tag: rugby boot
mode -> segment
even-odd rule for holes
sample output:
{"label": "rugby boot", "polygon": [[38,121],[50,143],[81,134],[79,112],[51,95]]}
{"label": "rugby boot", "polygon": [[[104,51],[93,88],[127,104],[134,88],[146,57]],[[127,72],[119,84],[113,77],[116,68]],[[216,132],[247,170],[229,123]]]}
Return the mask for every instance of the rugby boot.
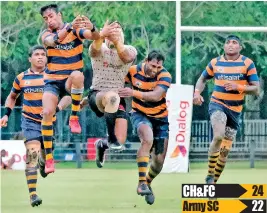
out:
{"label": "rugby boot", "polygon": [[98,139],[100,140],[96,141],[95,145],[96,149],[96,164],[98,168],[102,168],[104,164],[105,158],[105,150],[108,149],[108,144],[106,140]]}
{"label": "rugby boot", "polygon": [[30,196],[30,202],[32,207],[38,206],[42,204],[42,199],[40,197],[39,198],[37,194],[34,194]]}
{"label": "rugby boot", "polygon": [[142,196],[146,195],[150,195],[151,193],[151,191],[149,189],[147,184],[145,183],[140,183],[137,188],[137,194]]}
{"label": "rugby boot", "polygon": [[46,160],[45,167],[45,173],[47,174],[55,172],[55,170],[54,159],[48,159],[50,160]]}
{"label": "rugby boot", "polygon": [[147,204],[152,205],[154,203],[155,199],[155,198],[154,194],[150,185],[148,185],[148,187],[151,192],[151,194],[147,195],[145,195],[145,199],[147,203]]}
{"label": "rugby boot", "polygon": [[69,120],[69,125],[71,133],[76,134],[80,134],[81,132],[81,127],[80,125],[78,116],[74,116],[76,117],[71,117]]}

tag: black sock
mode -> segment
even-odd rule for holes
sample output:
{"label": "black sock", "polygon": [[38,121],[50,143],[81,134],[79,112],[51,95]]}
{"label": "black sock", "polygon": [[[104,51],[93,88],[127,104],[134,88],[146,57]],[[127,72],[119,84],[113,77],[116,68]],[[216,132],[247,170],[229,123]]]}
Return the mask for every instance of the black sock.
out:
{"label": "black sock", "polygon": [[117,118],[116,114],[118,113],[105,113],[104,115],[106,122],[108,132],[109,138],[108,136],[108,141],[112,143],[116,142],[117,140],[115,133],[115,126],[116,116]]}

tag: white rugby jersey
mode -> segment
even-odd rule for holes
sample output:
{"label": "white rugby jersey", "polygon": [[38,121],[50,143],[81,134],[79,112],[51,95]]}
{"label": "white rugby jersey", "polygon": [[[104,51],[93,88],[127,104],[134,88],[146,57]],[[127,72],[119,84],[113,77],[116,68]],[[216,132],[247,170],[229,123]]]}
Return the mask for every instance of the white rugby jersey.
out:
{"label": "white rugby jersey", "polygon": [[[133,62],[125,64],[119,57],[119,56],[116,49],[115,48],[111,49],[108,48],[105,43],[103,43],[101,49],[101,54],[98,55],[100,56],[95,57],[91,57],[91,61],[93,70],[93,77],[91,89],[101,91],[108,91],[112,90],[116,91],[120,88],[123,88],[125,84],[125,76],[127,75],[128,71],[131,66]],[[133,51],[137,56],[137,52],[134,47],[129,45],[125,45],[125,47],[131,51]],[[90,51],[91,46],[90,44],[89,51]]]}

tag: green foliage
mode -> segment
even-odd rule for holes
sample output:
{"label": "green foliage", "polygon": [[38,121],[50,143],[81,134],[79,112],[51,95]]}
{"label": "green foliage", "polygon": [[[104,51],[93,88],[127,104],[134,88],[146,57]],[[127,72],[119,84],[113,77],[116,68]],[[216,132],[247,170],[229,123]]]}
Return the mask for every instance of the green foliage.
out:
{"label": "green foliage", "polygon": [[[209,62],[212,59],[223,53],[223,47],[225,39],[229,34],[235,34],[241,37],[243,45],[243,49],[240,53],[254,60],[259,75],[263,77],[267,75],[267,33],[251,32],[242,33],[238,32],[182,32],[182,84],[195,84],[198,78]],[[262,26],[266,26],[267,22],[266,12],[267,10],[267,2],[259,1],[233,2],[235,1],[215,1],[213,2],[181,2],[181,7],[182,17],[181,21],[183,26]],[[196,107],[194,109],[194,118],[199,119],[207,119],[207,110],[203,111]],[[212,91],[212,80],[203,94],[205,100],[208,100],[208,97]],[[207,108],[208,101],[205,101],[203,108]]]}
{"label": "green foliage", "polygon": [[[255,62],[258,72],[263,76],[267,76],[267,71],[266,67],[267,63],[267,50],[266,33],[248,32],[249,33],[221,32],[184,32],[182,35],[182,82],[188,84],[195,84],[195,76],[199,76],[202,71],[211,59],[223,53],[223,48],[224,40],[228,35],[233,33],[241,37],[244,49],[243,49],[242,54],[250,58]],[[181,2],[182,21],[182,25],[187,26],[262,26],[266,26],[267,20],[265,13],[267,10],[267,3],[262,1],[244,2],[222,2]]]}
{"label": "green foliage", "polygon": [[182,2],[181,9],[182,7],[182,25],[193,26],[262,26],[266,25],[267,21],[267,17],[265,15],[267,7],[267,3],[263,1],[216,1],[212,2],[198,1],[193,2]]}
{"label": "green foliage", "polygon": [[[121,22],[125,31],[125,39],[126,43],[135,46],[138,52],[137,62],[142,61],[151,49],[159,49],[166,55],[165,67],[175,76],[175,2],[81,2],[69,1],[67,2],[57,2],[63,14],[63,21],[70,22],[79,14],[89,17],[96,25],[98,29],[102,27],[106,20],[117,20]],[[40,37],[41,33],[45,28],[41,15],[39,13],[41,7],[53,2],[11,2],[2,2],[1,13],[2,13],[1,20],[1,49],[2,55],[1,60],[2,70],[2,74],[7,73],[6,77],[8,84],[2,84],[2,102],[6,97],[10,90],[15,75],[27,69],[29,65],[27,53],[30,46],[40,43]],[[91,64],[87,52],[91,41],[84,42],[84,52],[86,84],[86,88],[89,88],[91,80]]]}

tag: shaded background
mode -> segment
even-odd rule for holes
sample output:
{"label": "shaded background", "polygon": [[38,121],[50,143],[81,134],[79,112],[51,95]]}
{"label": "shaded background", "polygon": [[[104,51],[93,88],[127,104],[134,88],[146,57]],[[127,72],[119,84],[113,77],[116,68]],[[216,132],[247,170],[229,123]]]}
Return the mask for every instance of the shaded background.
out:
{"label": "shaded background", "polygon": [[[267,91],[267,33],[246,32],[242,33],[236,32],[182,32],[182,84],[195,84],[201,73],[206,67],[210,60],[222,54],[223,54],[223,47],[225,39],[229,34],[234,34],[239,35],[243,43],[243,50],[240,52],[254,61],[259,75],[261,79],[261,97],[257,98],[253,96],[247,96],[243,114],[244,118],[253,119],[267,119],[267,93],[263,91]],[[259,1],[244,1],[204,2],[203,1],[199,2],[181,2],[182,17],[181,22],[183,26],[262,26],[267,26],[267,19],[266,15],[267,7],[267,2]],[[213,82],[211,80],[203,93],[205,103],[200,107],[194,106],[193,120],[204,120],[208,119],[208,105],[213,86]]]}

